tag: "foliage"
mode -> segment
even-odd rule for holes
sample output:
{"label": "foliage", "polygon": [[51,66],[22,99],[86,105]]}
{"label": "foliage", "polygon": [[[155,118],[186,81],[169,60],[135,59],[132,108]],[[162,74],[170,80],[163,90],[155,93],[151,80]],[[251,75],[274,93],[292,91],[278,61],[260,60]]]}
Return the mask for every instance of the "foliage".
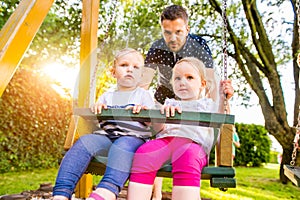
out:
{"label": "foliage", "polygon": [[[81,16],[81,7],[80,0],[71,2],[60,0],[54,1],[54,3],[45,19],[32,42],[30,47],[23,59],[23,63],[26,64],[32,68],[39,67],[41,63],[47,63],[55,61],[63,63],[66,65],[73,66],[78,63],[79,57],[80,32]],[[17,7],[20,1],[21,0],[3,0],[0,4],[0,27],[1,29]]]}
{"label": "foliage", "polygon": [[239,136],[241,145],[240,148],[236,148],[236,156],[234,162],[236,165],[247,166],[253,166],[255,167],[260,166],[264,163],[268,163],[270,158],[270,154],[271,142],[267,134],[268,133],[266,129],[262,126],[260,125],[249,124],[251,125],[241,124],[243,123],[239,124],[236,124],[236,130]]}
{"label": "foliage", "polygon": [[51,83],[46,77],[42,77],[30,70],[20,68],[15,74],[6,89],[0,100],[0,172],[38,168],[43,168],[57,166],[58,160],[61,156],[62,149],[70,118],[71,110],[71,106],[70,101],[62,98],[51,87]]}
{"label": "foliage", "polygon": [[[267,131],[264,127],[260,125],[251,124],[235,123],[235,127],[239,136],[241,145],[240,148],[236,148],[236,155],[234,159],[234,166],[238,166],[257,167],[261,166],[264,163],[268,163],[270,160],[270,155],[271,141],[267,135]],[[213,148],[210,155],[210,164],[215,164],[215,152]]]}
{"label": "foliage", "polygon": [[281,153],[275,151],[271,151],[270,154],[270,158],[269,163],[279,163],[280,161]]}
{"label": "foliage", "polygon": [[[278,172],[278,164],[268,164],[261,167],[235,167],[236,172],[237,186],[236,188],[230,188],[225,192],[221,191],[217,188],[211,188],[208,180],[201,180],[201,197],[204,199],[215,199],[213,200],[229,199],[233,200],[248,199],[263,200],[268,199],[272,200],[283,199],[297,199],[300,195],[300,190],[295,186],[290,183],[284,185],[279,183],[277,176]],[[57,172],[57,168],[50,168],[52,169],[37,170],[17,172],[10,172],[1,174],[0,185],[0,195],[9,194],[15,194],[29,190],[35,190],[39,188],[39,184],[44,183],[54,183]],[[169,193],[172,189],[172,179],[168,178],[164,178],[163,183],[163,191],[168,191]],[[93,176],[93,185],[98,185],[101,176]]]}
{"label": "foliage", "polygon": [[17,6],[20,0],[2,0],[0,3],[0,30],[4,25],[6,21],[7,21],[9,17],[15,9]]}

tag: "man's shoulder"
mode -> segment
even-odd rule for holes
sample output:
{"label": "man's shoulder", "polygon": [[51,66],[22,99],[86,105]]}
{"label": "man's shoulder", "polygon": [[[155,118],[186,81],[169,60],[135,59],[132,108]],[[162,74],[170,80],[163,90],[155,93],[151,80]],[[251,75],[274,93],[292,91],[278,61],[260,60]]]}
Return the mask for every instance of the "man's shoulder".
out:
{"label": "man's shoulder", "polygon": [[165,42],[163,38],[161,38],[157,40],[152,43],[151,48],[154,49],[158,48],[162,49],[166,46]]}
{"label": "man's shoulder", "polygon": [[202,45],[206,45],[207,42],[206,41],[204,38],[198,35],[194,34],[189,34],[189,36],[191,39],[191,40],[196,42]]}

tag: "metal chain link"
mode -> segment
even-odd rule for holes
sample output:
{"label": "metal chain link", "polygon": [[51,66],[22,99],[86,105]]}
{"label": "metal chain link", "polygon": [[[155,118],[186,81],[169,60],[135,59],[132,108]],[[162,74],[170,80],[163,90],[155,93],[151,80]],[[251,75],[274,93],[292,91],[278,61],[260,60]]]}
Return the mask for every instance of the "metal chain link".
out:
{"label": "metal chain link", "polygon": [[[228,34],[227,25],[227,17],[226,13],[227,5],[227,0],[223,0],[222,7],[222,15],[223,27],[222,31],[223,35],[223,47],[222,45],[223,49],[223,77],[225,81],[227,78],[227,68],[228,62],[227,43],[227,32]],[[224,113],[226,114],[228,111],[227,107],[228,105],[228,101],[225,95],[224,102]]]}
{"label": "metal chain link", "polygon": [[227,25],[227,18],[226,14],[227,10],[226,12],[227,6],[227,0],[223,0],[222,12],[223,26],[223,60],[224,76],[223,74],[225,81],[227,78],[227,61],[228,57],[227,50],[227,32],[228,34]]}

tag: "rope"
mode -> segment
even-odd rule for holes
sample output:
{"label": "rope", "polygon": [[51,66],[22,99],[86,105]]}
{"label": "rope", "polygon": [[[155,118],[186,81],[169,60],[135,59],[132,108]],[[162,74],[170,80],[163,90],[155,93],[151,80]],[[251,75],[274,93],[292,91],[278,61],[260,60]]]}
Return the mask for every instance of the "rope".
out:
{"label": "rope", "polygon": [[[226,12],[227,4],[227,0],[223,0],[222,5],[222,15],[223,27],[222,31],[223,35],[223,47],[223,77],[225,81],[227,78],[227,68],[228,62],[227,43],[227,32],[228,34],[227,25],[227,19]],[[228,105],[228,101],[225,95],[224,102],[224,113],[226,114],[228,111],[227,107]]]}

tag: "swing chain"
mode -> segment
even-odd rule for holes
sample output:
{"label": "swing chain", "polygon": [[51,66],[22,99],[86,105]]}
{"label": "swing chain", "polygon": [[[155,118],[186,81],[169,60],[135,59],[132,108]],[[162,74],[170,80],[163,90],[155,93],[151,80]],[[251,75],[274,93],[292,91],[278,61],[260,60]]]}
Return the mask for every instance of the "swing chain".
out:
{"label": "swing chain", "polygon": [[226,12],[227,4],[227,0],[223,0],[222,14],[223,24],[223,60],[224,74],[224,78],[226,81],[227,77],[227,60],[228,56],[227,51],[227,31],[228,33],[227,26],[227,19]]}
{"label": "swing chain", "polygon": [[[224,72],[223,77],[225,81],[227,78],[227,65],[228,65],[227,61],[228,56],[227,51],[227,31],[228,33],[227,24],[227,19],[226,12],[227,4],[227,0],[223,0],[222,7],[222,11],[223,31],[222,30],[223,36],[223,71],[224,69],[223,74]],[[228,101],[226,97],[224,99],[224,113],[226,114],[228,111],[227,107],[228,105]]]}
{"label": "swing chain", "polygon": [[300,150],[299,144],[300,134],[300,105],[299,107],[298,122],[298,124],[296,126],[296,132],[295,137],[293,143],[294,148],[293,151],[292,155],[292,159],[290,163],[291,166],[294,166],[295,164],[297,154],[297,150]]}

